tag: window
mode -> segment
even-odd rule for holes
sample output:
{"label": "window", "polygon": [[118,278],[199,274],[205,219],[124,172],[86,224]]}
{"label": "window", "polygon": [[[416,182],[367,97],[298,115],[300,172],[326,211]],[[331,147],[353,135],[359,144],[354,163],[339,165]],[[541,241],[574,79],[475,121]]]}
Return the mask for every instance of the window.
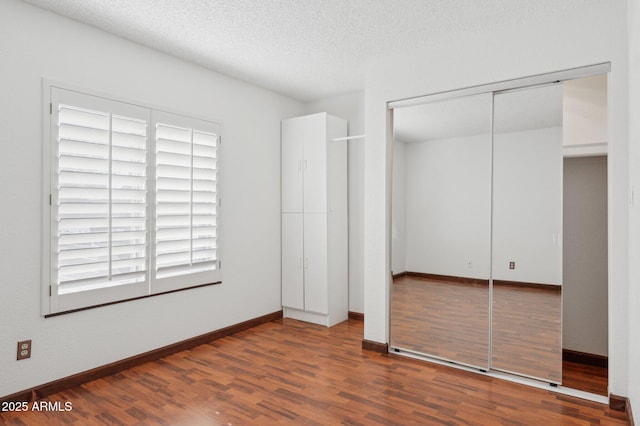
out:
{"label": "window", "polygon": [[154,111],[155,149],[155,195],[154,270],[157,289],[168,290],[186,286],[184,276],[189,275],[197,281],[207,281],[206,277],[216,270],[218,264],[217,251],[217,146],[218,138],[216,129],[203,126],[201,122],[181,116]]}
{"label": "window", "polygon": [[43,313],[50,314],[212,283],[219,282],[218,221],[219,198],[217,187],[219,124],[50,86],[51,94],[49,136],[45,138],[46,167],[45,190],[49,195],[49,205],[45,206],[45,254],[43,278],[48,303],[43,303]]}

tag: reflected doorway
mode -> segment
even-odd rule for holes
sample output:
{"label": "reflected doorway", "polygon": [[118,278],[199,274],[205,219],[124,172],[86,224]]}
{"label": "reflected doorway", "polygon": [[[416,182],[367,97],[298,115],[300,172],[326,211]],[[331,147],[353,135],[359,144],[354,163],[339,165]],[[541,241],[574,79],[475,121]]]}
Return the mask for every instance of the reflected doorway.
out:
{"label": "reflected doorway", "polygon": [[592,156],[588,157],[564,157],[564,257],[563,278],[564,282],[563,339],[563,382],[565,386],[602,395],[607,395],[608,370],[608,350],[607,219],[607,156]]}

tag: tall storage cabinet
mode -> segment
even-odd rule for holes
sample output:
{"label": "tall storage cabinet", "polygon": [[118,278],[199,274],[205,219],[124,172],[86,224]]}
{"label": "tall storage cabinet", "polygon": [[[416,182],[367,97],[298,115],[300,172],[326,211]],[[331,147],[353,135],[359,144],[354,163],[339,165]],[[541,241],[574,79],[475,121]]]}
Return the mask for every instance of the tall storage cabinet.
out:
{"label": "tall storage cabinet", "polygon": [[282,302],[285,317],[321,324],[329,327],[347,319],[348,315],[348,229],[347,190],[347,142],[333,140],[347,136],[347,122],[326,113],[319,113],[283,120],[282,128]]}

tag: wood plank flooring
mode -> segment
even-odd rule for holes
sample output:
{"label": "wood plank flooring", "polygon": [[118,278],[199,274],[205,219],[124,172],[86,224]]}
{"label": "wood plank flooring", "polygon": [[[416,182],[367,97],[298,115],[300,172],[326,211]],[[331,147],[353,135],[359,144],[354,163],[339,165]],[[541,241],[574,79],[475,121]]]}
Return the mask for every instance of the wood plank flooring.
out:
{"label": "wood plank flooring", "polygon": [[[423,277],[403,276],[394,280],[391,298],[391,345],[398,347],[470,365],[487,368],[488,364],[489,344],[488,330],[489,318],[489,290],[487,286],[438,280]],[[607,396],[607,369],[562,362],[560,317],[561,313],[561,292],[556,288],[521,286],[503,283],[494,286],[493,303],[492,368],[562,383],[565,386]]]}
{"label": "wood plank flooring", "polygon": [[608,395],[608,368],[587,365],[568,361],[563,361],[562,372],[563,382],[563,386],[605,396]]}
{"label": "wood plank flooring", "polygon": [[561,324],[562,314],[562,296],[559,286],[539,287],[531,287],[516,285],[498,285],[494,283],[493,291],[492,338],[492,368],[558,383],[562,383],[562,348],[561,344],[562,332]]}
{"label": "wood plank flooring", "polygon": [[410,276],[405,276],[394,280],[391,301],[391,345],[445,359],[485,369],[489,369],[489,284],[462,283]]}
{"label": "wood plank flooring", "polygon": [[0,413],[0,425],[268,425],[275,424],[338,425],[617,425],[626,425],[624,413],[609,410],[607,406],[447,367],[362,350],[363,321],[350,320],[328,329],[321,326],[285,319],[272,322],[77,387],[45,398],[50,402],[71,402],[74,410],[67,412]]}

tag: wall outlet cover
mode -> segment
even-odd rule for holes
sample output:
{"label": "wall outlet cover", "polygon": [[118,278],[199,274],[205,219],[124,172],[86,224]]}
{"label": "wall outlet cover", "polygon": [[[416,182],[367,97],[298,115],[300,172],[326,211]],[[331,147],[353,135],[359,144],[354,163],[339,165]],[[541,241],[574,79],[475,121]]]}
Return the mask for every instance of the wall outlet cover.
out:
{"label": "wall outlet cover", "polygon": [[24,341],[19,341],[17,345],[17,360],[20,360],[30,358],[31,356],[32,341],[30,340],[26,340]]}

